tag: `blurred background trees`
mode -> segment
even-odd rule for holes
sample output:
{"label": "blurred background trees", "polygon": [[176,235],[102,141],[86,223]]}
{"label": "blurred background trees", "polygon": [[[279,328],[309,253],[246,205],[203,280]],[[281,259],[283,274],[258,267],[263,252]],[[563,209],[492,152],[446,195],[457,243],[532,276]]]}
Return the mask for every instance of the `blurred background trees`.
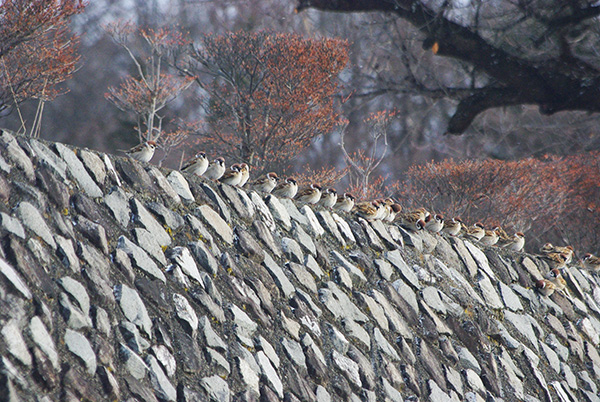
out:
{"label": "blurred background trees", "polygon": [[[427,203],[424,194],[433,193],[429,206],[441,211],[445,205],[467,220],[469,214],[488,213],[500,223],[511,215],[481,203],[484,198],[471,199],[461,206],[437,194],[429,181],[415,178],[418,167],[406,174],[410,166],[421,165],[438,174],[456,172],[446,161],[439,166],[425,164],[451,158],[463,173],[470,169],[460,165],[466,159],[505,161],[486,168],[506,173],[505,181],[513,184],[488,199],[515,201],[528,192],[519,189],[511,199],[509,190],[522,182],[510,168],[523,174],[536,163],[541,172],[560,161],[584,160],[590,175],[599,169],[589,151],[600,149],[599,115],[596,111],[600,61],[599,7],[592,1],[528,0],[514,2],[477,0],[444,2],[397,0],[398,12],[330,12],[321,10],[336,4],[351,10],[356,4],[379,5],[389,2],[345,0],[339,2],[284,0],[137,0],[126,2],[115,0],[96,0],[87,4],[85,11],[70,18],[70,30],[81,36],[76,74],[56,89],[68,93],[46,104],[40,134],[46,138],[110,152],[133,145],[137,120],[135,115],[124,113],[103,98],[109,87],[117,88],[122,80],[137,73],[134,61],[106,32],[106,25],[122,19],[145,29],[176,28],[199,47],[205,34],[258,33],[267,30],[280,34],[292,34],[313,40],[342,38],[348,45],[348,63],[339,76],[339,91],[335,96],[336,112],[347,118],[343,142],[348,154],[384,156],[368,177],[382,195],[400,195],[405,205]],[[315,137],[294,159],[269,168],[292,173],[320,172],[343,171],[350,165],[340,147],[342,128],[331,128],[329,133]],[[205,106],[207,91],[200,85],[193,85],[160,111],[169,120],[172,133],[182,127],[195,141],[209,126]],[[547,202],[549,210],[562,212],[577,229],[596,222],[586,213],[593,207],[557,199],[532,196],[532,200]],[[393,109],[396,114],[387,127],[385,144],[374,136],[368,118],[375,112]],[[541,240],[559,243],[576,242],[562,224],[540,236]],[[0,125],[17,130],[21,125],[18,115],[4,108]],[[38,102],[24,102],[21,106],[24,120],[30,124],[35,118]],[[581,189],[578,181],[585,178],[561,173],[570,192]],[[178,167],[180,150],[172,150],[166,166]],[[589,179],[580,200],[590,196],[598,184]],[[527,230],[535,214],[525,223],[513,218],[515,230]],[[537,174],[531,177],[532,182],[549,180],[553,175]],[[341,192],[351,184],[347,175],[337,186]],[[509,163],[534,156],[519,169]],[[457,115],[470,124],[451,125]],[[598,246],[587,240],[588,251],[598,252]],[[421,13],[413,13],[403,5],[414,4]],[[171,66],[166,67],[166,74],[182,74]],[[476,173],[481,167],[474,162],[466,162]],[[552,189],[539,184],[533,187],[552,193]],[[214,152],[228,153],[232,150],[215,147]],[[197,71],[191,75],[206,78],[206,72]],[[588,108],[579,105],[585,98],[590,99]],[[463,131],[462,135],[444,135],[449,131]],[[171,137],[171,150],[177,146],[177,138]],[[80,3],[52,2],[76,7]],[[552,227],[540,218],[540,227]],[[560,200],[560,208],[556,209],[552,201]],[[598,229],[583,230],[596,233]]]}

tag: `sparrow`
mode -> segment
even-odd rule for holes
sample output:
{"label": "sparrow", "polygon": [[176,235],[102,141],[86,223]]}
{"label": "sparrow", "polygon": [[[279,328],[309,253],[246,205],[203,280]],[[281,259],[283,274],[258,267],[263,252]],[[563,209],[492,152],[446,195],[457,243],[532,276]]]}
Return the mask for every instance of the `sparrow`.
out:
{"label": "sparrow", "polygon": [[563,253],[566,257],[566,264],[570,264],[572,260],[572,258],[574,254],[574,249],[572,246],[568,245],[563,247],[559,246],[554,246],[555,253],[556,252]]}
{"label": "sparrow", "polygon": [[240,166],[240,170],[242,175],[241,178],[240,182],[237,186],[242,187],[248,182],[249,178],[249,170],[250,170],[249,166],[245,163],[241,163]]}
{"label": "sparrow", "polygon": [[265,175],[261,176],[254,181],[250,185],[253,190],[262,192],[269,193],[276,187],[278,179],[276,172],[270,172]]}
{"label": "sparrow", "polygon": [[209,166],[209,162],[204,152],[199,152],[193,157],[187,160],[182,166],[181,171],[188,173],[194,174],[200,176],[202,176]]}
{"label": "sparrow", "polygon": [[493,228],[495,229],[489,230],[485,230],[484,232],[484,236],[480,239],[480,243],[489,246],[495,245],[498,241],[499,237],[497,233],[498,229],[501,229],[498,227]]}
{"label": "sparrow", "polygon": [[537,281],[536,280],[535,286],[539,293],[547,297],[551,296],[554,292],[556,288],[554,284],[554,283],[549,280],[545,279],[541,279]]}
{"label": "sparrow", "polygon": [[390,222],[390,223],[394,221],[398,213],[400,213],[402,209],[401,205],[397,203],[393,203],[393,204],[389,206],[389,210],[387,216],[385,217],[385,221]]}
{"label": "sparrow", "polygon": [[547,262],[551,269],[558,268],[560,269],[566,267],[567,263],[567,258],[569,257],[565,254],[556,252],[552,252],[541,256],[541,258],[545,260]]}
{"label": "sparrow", "polygon": [[523,249],[525,242],[524,234],[521,232],[516,232],[513,236],[512,238],[504,239],[502,239],[502,247],[506,248],[512,251],[516,251],[519,252]]}
{"label": "sparrow", "polygon": [[562,275],[559,269],[555,268],[551,270],[550,270],[546,276],[546,279],[550,280],[555,286],[556,289],[561,291],[565,289],[566,287],[566,281]]}
{"label": "sparrow", "polygon": [[[414,230],[418,221],[422,220],[424,223],[427,216],[430,215],[424,208],[420,208],[406,213],[401,213],[397,214],[395,221],[399,222],[400,226],[412,230]],[[423,222],[423,228],[425,225]]]}
{"label": "sparrow", "polygon": [[295,197],[296,200],[307,204],[316,204],[320,200],[322,192],[320,186],[315,184],[311,184],[311,185],[300,190],[298,192]]}
{"label": "sparrow", "polygon": [[317,205],[323,206],[325,208],[330,209],[336,204],[338,196],[337,195],[337,191],[333,188],[326,188],[322,193],[321,198],[318,202]]}
{"label": "sparrow", "polygon": [[203,174],[203,177],[210,180],[218,180],[224,174],[226,169],[225,166],[225,161],[223,157],[218,157],[210,163],[206,170]]}
{"label": "sparrow", "polygon": [[477,240],[478,241],[482,239],[485,235],[485,230],[484,226],[480,223],[476,223],[473,225],[465,228],[466,232],[466,237]]}
{"label": "sparrow", "polygon": [[148,163],[152,158],[154,154],[155,150],[157,146],[156,142],[152,141],[147,141],[143,143],[133,147],[130,149],[123,152],[131,158],[144,163]]}
{"label": "sparrow", "polygon": [[292,198],[296,195],[298,190],[298,186],[296,180],[292,178],[286,178],[285,180],[276,185],[276,187],[272,190],[272,194],[278,197],[287,198]]}
{"label": "sparrow", "polygon": [[443,232],[448,234],[452,236],[455,236],[459,234],[461,230],[462,226],[462,220],[459,218],[452,218],[452,219],[448,221],[448,220],[444,221],[444,226],[442,229]]}
{"label": "sparrow", "polygon": [[590,270],[594,272],[600,272],[600,258],[595,256],[594,255],[590,253],[586,253],[581,260],[581,264],[583,268]]}
{"label": "sparrow", "polygon": [[219,179],[220,182],[233,186],[237,186],[240,182],[242,178],[242,174],[241,169],[239,164],[233,164],[230,168],[226,169],[222,176]]}
{"label": "sparrow", "polygon": [[354,206],[354,212],[359,216],[367,220],[367,221],[371,221],[376,220],[378,214],[380,214],[380,209],[379,211],[380,206],[379,201],[375,200],[371,201],[367,201],[358,203]]}
{"label": "sparrow", "polygon": [[343,195],[338,197],[336,202],[333,208],[336,210],[343,212],[349,212],[353,209],[355,202],[355,197],[350,193],[345,192]]}
{"label": "sparrow", "polygon": [[554,246],[550,243],[546,243],[540,248],[540,252],[543,254],[548,254],[554,252]]}
{"label": "sparrow", "polygon": [[443,229],[444,225],[444,219],[442,215],[440,214],[434,214],[432,215],[428,215],[425,220],[425,229],[433,233],[438,233]]}

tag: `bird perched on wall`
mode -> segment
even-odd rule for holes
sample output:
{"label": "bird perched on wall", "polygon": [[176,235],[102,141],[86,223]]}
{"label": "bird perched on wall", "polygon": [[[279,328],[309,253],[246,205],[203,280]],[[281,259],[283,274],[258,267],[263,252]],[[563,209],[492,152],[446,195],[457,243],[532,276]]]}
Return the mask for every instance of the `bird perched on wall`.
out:
{"label": "bird perched on wall", "polygon": [[219,179],[220,182],[233,186],[237,186],[242,180],[242,175],[241,168],[239,164],[233,164],[230,168],[226,169],[222,176]]}
{"label": "bird perched on wall", "polygon": [[567,284],[559,269],[555,268],[554,268],[547,273],[546,278],[547,279],[551,281],[555,286],[556,289],[560,291],[565,290]]}
{"label": "bird perched on wall", "polygon": [[222,177],[226,169],[225,166],[225,161],[223,157],[218,157],[210,163],[206,170],[203,174],[203,177],[210,180],[217,180]]}
{"label": "bird perched on wall", "polygon": [[148,163],[152,158],[154,154],[155,150],[157,146],[156,142],[152,141],[147,141],[143,143],[133,147],[131,149],[122,151],[128,156],[136,160],[144,163]]}
{"label": "bird perched on wall", "polygon": [[574,254],[574,249],[571,245],[565,246],[555,246],[550,243],[546,243],[541,247],[540,252],[545,255],[552,253],[563,253],[566,258],[566,264],[570,263]]}
{"label": "bird perched on wall", "polygon": [[181,171],[188,173],[197,175],[201,177],[209,166],[209,162],[204,152],[199,152],[193,157],[187,160],[182,166]]}
{"label": "bird perched on wall", "polygon": [[489,246],[495,245],[498,242],[499,238],[497,231],[500,228],[496,227],[494,229],[490,230],[485,230],[484,232],[484,236],[480,239],[480,243]]}
{"label": "bird perched on wall", "polygon": [[426,226],[425,225],[425,220],[429,213],[424,208],[420,208],[406,213],[401,213],[397,214],[395,221],[399,223],[403,228],[411,230],[422,230],[417,228],[417,223],[422,220],[422,227]]}
{"label": "bird perched on wall", "polygon": [[448,234],[452,236],[456,236],[461,232],[462,226],[462,221],[460,218],[456,217],[449,220],[445,220],[444,222],[444,226],[442,229],[443,232]]}
{"label": "bird perched on wall", "polygon": [[325,208],[330,209],[336,204],[338,196],[337,195],[337,191],[333,188],[326,188],[322,193],[321,198],[318,202],[317,205],[321,206]]}
{"label": "bird perched on wall", "polygon": [[501,239],[501,246],[509,250],[519,252],[523,249],[525,242],[525,235],[521,232],[516,232],[513,236],[506,239]]}
{"label": "bird perched on wall", "polygon": [[299,190],[295,197],[295,200],[308,204],[316,204],[320,200],[322,192],[320,186],[315,184],[310,184],[310,185]]}
{"label": "bird perched on wall", "polygon": [[428,215],[425,219],[425,229],[430,232],[435,233],[439,233],[443,228],[445,223],[444,220],[443,216],[440,214],[435,214],[431,215]]}
{"label": "bird perched on wall", "polygon": [[371,221],[375,220],[380,213],[380,203],[376,199],[372,201],[366,201],[358,203],[354,206],[354,212],[359,216],[367,220],[367,221]]}
{"label": "bird perched on wall", "polygon": [[566,254],[557,252],[550,252],[552,253],[545,254],[541,256],[541,260],[542,259],[547,262],[551,269],[557,268],[561,269],[567,266],[567,260],[568,256]]}
{"label": "bird perched on wall", "polygon": [[298,186],[296,180],[292,178],[286,178],[285,180],[277,184],[275,188],[271,192],[274,196],[285,198],[294,198],[298,190]]}
{"label": "bird perched on wall", "polygon": [[390,223],[394,221],[397,215],[402,212],[402,207],[401,205],[397,203],[393,203],[393,204],[389,206],[389,210],[387,216],[385,217],[385,221]]}
{"label": "bird perched on wall", "polygon": [[485,229],[482,223],[476,223],[471,226],[466,227],[465,230],[466,231],[465,236],[473,240],[473,239],[477,241],[481,240],[485,235]]}
{"label": "bird perched on wall", "polygon": [[252,182],[250,186],[253,190],[258,191],[269,193],[277,186],[278,178],[277,174],[274,172],[270,172],[265,175],[261,176]]}
{"label": "bird perched on wall", "polygon": [[548,297],[552,295],[556,289],[554,283],[549,280],[545,279],[541,279],[537,281],[536,280],[535,286],[538,292],[544,296]]}
{"label": "bird perched on wall", "polygon": [[248,181],[250,176],[249,174],[250,168],[246,163],[241,163],[240,165],[240,169],[242,176],[239,184],[238,185],[239,187],[243,187]]}
{"label": "bird perched on wall", "polygon": [[349,212],[353,209],[355,202],[355,197],[350,193],[345,192],[342,196],[339,196],[334,206],[334,209],[343,212]]}
{"label": "bird perched on wall", "polygon": [[581,264],[583,268],[590,270],[597,273],[600,272],[600,258],[590,253],[586,253],[581,260]]}

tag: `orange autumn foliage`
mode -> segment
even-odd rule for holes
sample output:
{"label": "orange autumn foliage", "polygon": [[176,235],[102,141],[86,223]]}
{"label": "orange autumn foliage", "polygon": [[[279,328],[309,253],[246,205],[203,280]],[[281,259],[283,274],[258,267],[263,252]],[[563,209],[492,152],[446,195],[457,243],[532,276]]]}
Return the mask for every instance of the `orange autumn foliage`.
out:
{"label": "orange autumn foliage", "polygon": [[571,244],[583,252],[597,252],[600,238],[600,152],[596,151],[567,157],[549,156],[541,159],[529,158],[517,161],[481,160],[454,161],[450,160],[410,168],[399,196],[408,207],[423,206],[448,217],[459,216],[469,223],[479,221],[489,226],[500,225],[508,231],[521,231],[526,233],[529,251],[536,251],[540,244],[551,242],[555,244]]}
{"label": "orange autumn foliage", "polygon": [[180,71],[195,77],[198,84],[206,95],[203,104],[207,126],[205,132],[200,134],[203,148],[212,154],[224,156],[228,161],[246,162],[259,171],[281,167],[309,145],[313,138],[331,132],[339,117],[335,104],[335,96],[338,92],[337,76],[345,67],[348,61],[348,42],[336,39],[306,39],[294,34],[287,34],[235,32],[221,35],[205,35],[191,52],[187,61],[179,64]]}

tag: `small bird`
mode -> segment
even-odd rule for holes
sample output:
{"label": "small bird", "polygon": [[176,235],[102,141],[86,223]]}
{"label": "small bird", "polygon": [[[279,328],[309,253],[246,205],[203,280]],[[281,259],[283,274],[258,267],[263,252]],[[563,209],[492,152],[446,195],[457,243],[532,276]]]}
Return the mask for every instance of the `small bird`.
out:
{"label": "small bird", "polygon": [[325,208],[330,209],[336,204],[338,196],[337,195],[337,191],[333,188],[326,188],[322,193],[321,198],[318,202],[317,205],[319,205]]}
{"label": "small bird", "polygon": [[389,211],[386,217],[385,216],[385,221],[390,223],[394,221],[397,215],[401,212],[402,208],[402,206],[401,205],[397,203],[393,203],[393,204],[389,206]]}
{"label": "small bird", "polygon": [[552,295],[556,289],[554,283],[549,280],[545,279],[541,279],[537,281],[536,280],[535,286],[539,293],[543,295],[544,296],[548,297]]}
{"label": "small bird", "polygon": [[567,284],[559,269],[555,268],[551,270],[550,270],[546,276],[546,279],[550,280],[555,286],[556,289],[562,291],[565,289]]}
{"label": "small bird", "polygon": [[581,264],[583,268],[590,270],[594,272],[600,272],[600,258],[590,253],[586,253],[581,260]]}
{"label": "small bird", "polygon": [[219,179],[220,182],[226,184],[233,186],[237,186],[242,179],[242,175],[241,168],[239,164],[234,164],[224,172],[222,176]]}
{"label": "small bird", "polygon": [[350,193],[345,192],[343,195],[338,197],[336,202],[334,206],[334,209],[339,211],[348,213],[349,212],[353,209],[355,202],[355,197]]}
{"label": "small bird", "polygon": [[143,143],[133,147],[129,150],[123,151],[127,155],[132,158],[143,163],[148,163],[152,158],[154,154],[155,150],[157,146],[156,142],[152,141],[147,141]]}
{"label": "small bird", "polygon": [[442,215],[440,214],[434,214],[432,215],[428,215],[425,220],[425,229],[433,233],[438,233],[443,229],[444,225],[444,219]]}
{"label": "small bird", "polygon": [[320,185],[312,184],[300,190],[299,190],[295,197],[296,200],[307,204],[316,204],[320,200],[322,192]]}
{"label": "small bird", "polygon": [[354,207],[354,212],[361,217],[367,220],[367,221],[371,221],[376,220],[378,214],[380,214],[380,209],[379,211],[380,206],[379,201],[375,200],[371,201],[366,201],[357,203]]}
{"label": "small bird", "polygon": [[292,178],[286,178],[285,180],[277,184],[275,188],[271,192],[274,196],[285,198],[294,198],[298,190],[298,186],[296,180]]}
{"label": "small bird", "polygon": [[245,163],[241,163],[240,165],[240,169],[242,176],[239,184],[237,185],[240,187],[244,187],[244,186],[248,181],[250,176],[249,171],[250,171],[250,167]]}
{"label": "small bird", "polygon": [[547,262],[551,269],[558,268],[560,269],[566,267],[567,263],[567,258],[568,256],[563,253],[553,252],[549,253],[541,256],[541,258]]}
{"label": "small bird", "polygon": [[425,220],[428,215],[430,215],[424,208],[420,208],[406,213],[401,213],[397,214],[395,221],[398,221],[401,226],[407,229],[415,230],[418,221],[421,220],[423,221],[423,228],[425,225]]}
{"label": "small bird", "polygon": [[452,236],[457,236],[460,232],[462,228],[462,220],[456,217],[449,220],[444,221],[444,226],[442,229],[443,232],[448,234]]}
{"label": "small bird", "polygon": [[199,152],[193,157],[187,160],[182,166],[181,171],[188,173],[197,175],[202,176],[209,166],[209,162],[204,152]]}
{"label": "small bird", "polygon": [[540,248],[540,252],[543,254],[548,254],[554,252],[555,252],[554,247],[551,243],[546,243]]}
{"label": "small bird", "polygon": [[499,238],[497,231],[500,228],[496,227],[494,229],[490,230],[485,230],[484,232],[484,236],[480,239],[480,243],[484,245],[490,246],[494,245],[498,242]]}
{"label": "small bird", "polygon": [[476,223],[471,226],[467,227],[466,228],[466,237],[477,240],[478,241],[482,239],[485,235],[485,230],[484,226],[480,223]]}
{"label": "small bird", "polygon": [[203,172],[203,177],[210,180],[217,180],[222,177],[226,170],[225,165],[225,161],[223,157],[218,157],[210,163],[208,167],[204,173]]}
{"label": "small bird", "polygon": [[269,193],[276,187],[278,180],[278,175],[274,172],[270,172],[265,175],[261,176],[252,182],[250,186],[253,190],[262,192]]}
{"label": "small bird", "polygon": [[570,263],[574,254],[574,249],[571,245],[565,246],[555,246],[550,243],[546,243],[541,247],[540,252],[543,254],[557,253],[561,253],[565,255],[566,259],[566,264]]}
{"label": "small bird", "polygon": [[506,248],[512,251],[520,252],[523,248],[525,243],[525,238],[523,233],[521,232],[516,232],[513,236],[512,238],[504,239],[502,239],[502,247]]}

